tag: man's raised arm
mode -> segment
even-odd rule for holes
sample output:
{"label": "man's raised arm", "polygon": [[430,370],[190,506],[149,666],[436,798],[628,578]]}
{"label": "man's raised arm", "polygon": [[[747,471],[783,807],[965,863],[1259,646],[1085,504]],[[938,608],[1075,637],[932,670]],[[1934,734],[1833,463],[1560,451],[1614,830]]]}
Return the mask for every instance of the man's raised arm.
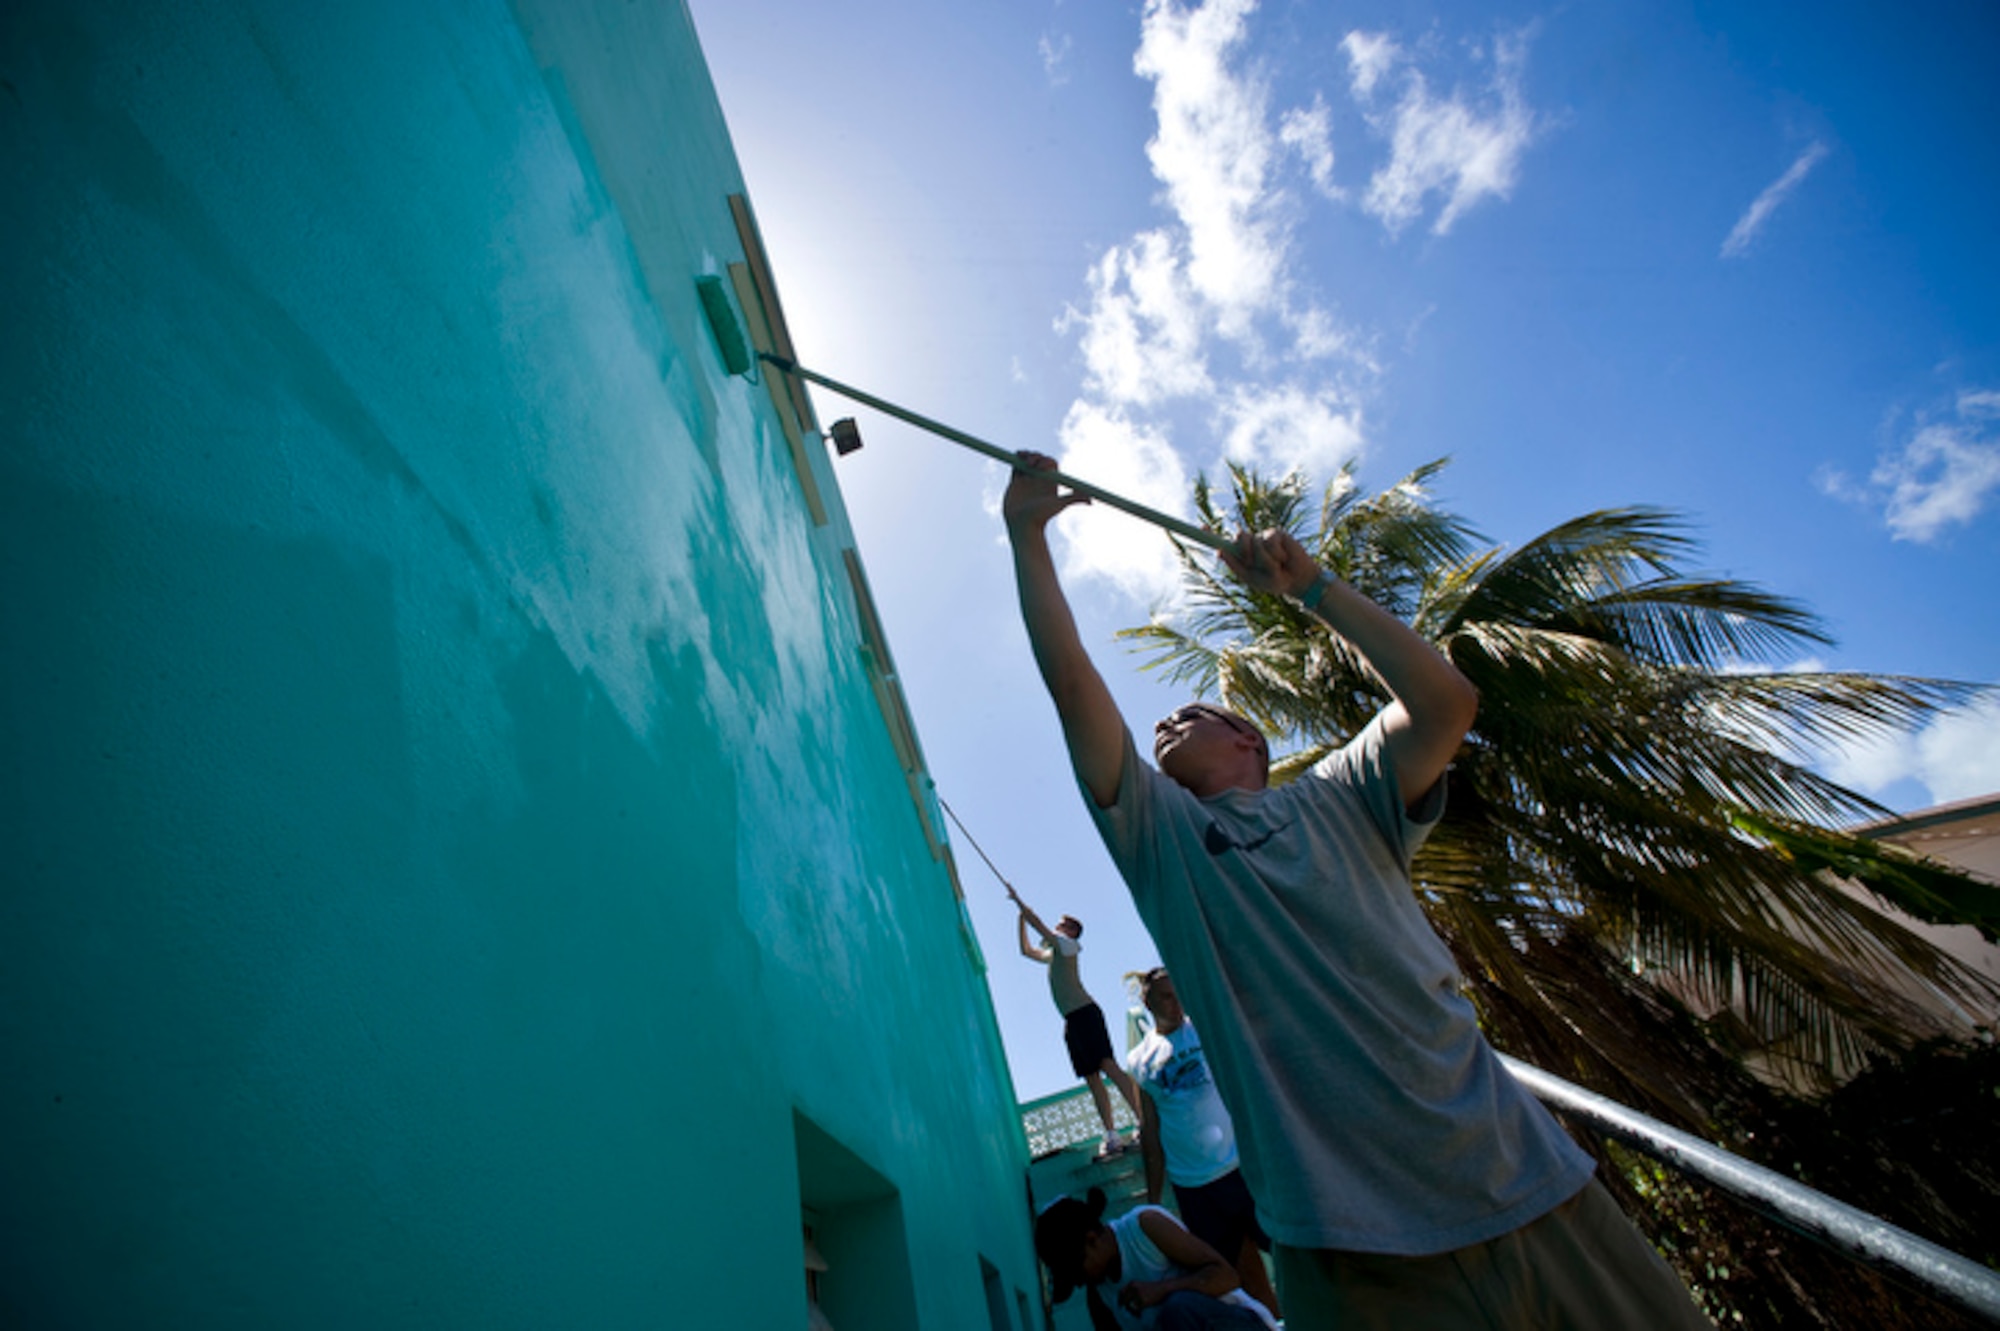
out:
{"label": "man's raised arm", "polygon": [[1417,803],[1443,774],[1476,716],[1478,700],[1474,685],[1418,633],[1344,582],[1323,571],[1292,535],[1276,528],[1255,535],[1239,535],[1236,552],[1222,556],[1238,579],[1257,589],[1298,598],[1360,653],[1396,699],[1383,713],[1385,742],[1405,806]]}
{"label": "man's raised arm", "polygon": [[[1022,913],[1017,917],[1017,931],[1019,948],[1023,956],[1045,964],[1053,958],[1053,949],[1045,945],[1039,946],[1031,942],[1028,931],[1031,913],[1023,907]],[[1036,922],[1036,927],[1046,944],[1051,935]]]}
{"label": "man's raised arm", "polygon": [[[1122,774],[1125,726],[1108,688],[1084,648],[1058,577],[1047,537],[1047,523],[1072,503],[1088,502],[1086,495],[1060,493],[1054,480],[1017,469],[1003,499],[1003,511],[1012,545],[1021,611],[1038,668],[1058,712],[1075,772],[1100,808],[1114,803]],[[1054,460],[1037,453],[1023,452],[1022,458],[1040,471],[1054,468]]]}

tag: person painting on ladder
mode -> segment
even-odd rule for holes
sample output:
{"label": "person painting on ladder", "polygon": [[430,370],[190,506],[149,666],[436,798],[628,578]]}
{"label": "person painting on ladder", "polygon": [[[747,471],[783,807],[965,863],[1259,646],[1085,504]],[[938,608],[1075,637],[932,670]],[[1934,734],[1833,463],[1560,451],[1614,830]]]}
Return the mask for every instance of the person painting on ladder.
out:
{"label": "person painting on ladder", "polygon": [[[1079,972],[1081,922],[1065,914],[1052,931],[1009,885],[1006,893],[1020,913],[1017,922],[1021,955],[1046,965],[1053,999],[1064,1020],[1064,1039],[1074,1073],[1085,1080],[1105,1129],[1099,1159],[1120,1153],[1127,1147],[1115,1126],[1112,1103],[1102,1080],[1108,1076],[1118,1087],[1137,1120],[1141,1112],[1137,1089],[1115,1058],[1102,1011],[1082,985]],[[1041,938],[1040,946],[1029,939],[1030,926]]]}

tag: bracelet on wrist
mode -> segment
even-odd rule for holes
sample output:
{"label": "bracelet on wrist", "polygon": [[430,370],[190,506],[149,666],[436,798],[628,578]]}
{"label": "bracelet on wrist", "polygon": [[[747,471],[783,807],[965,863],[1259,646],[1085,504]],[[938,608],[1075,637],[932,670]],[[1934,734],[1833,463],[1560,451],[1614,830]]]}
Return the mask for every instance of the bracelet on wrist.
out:
{"label": "bracelet on wrist", "polygon": [[1301,606],[1309,612],[1317,613],[1320,602],[1326,590],[1334,580],[1333,575],[1323,568],[1313,581],[1297,598]]}

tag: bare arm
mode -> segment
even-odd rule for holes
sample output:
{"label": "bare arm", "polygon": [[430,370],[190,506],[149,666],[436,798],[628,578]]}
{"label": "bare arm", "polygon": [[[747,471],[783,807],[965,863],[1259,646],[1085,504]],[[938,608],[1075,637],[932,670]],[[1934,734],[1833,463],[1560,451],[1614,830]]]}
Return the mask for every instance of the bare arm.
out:
{"label": "bare arm", "polygon": [[[1114,803],[1122,774],[1125,726],[1108,688],[1084,648],[1056,572],[1047,537],[1047,523],[1070,504],[1087,501],[1083,495],[1059,493],[1055,482],[1026,471],[1015,471],[1002,505],[1012,546],[1021,612],[1039,671],[1058,713],[1076,774],[1099,808]],[[1022,458],[1043,471],[1054,467],[1052,458],[1024,451]]]}
{"label": "bare arm", "polygon": [[[1046,963],[1053,958],[1052,940],[1053,934],[1033,910],[1019,896],[1012,884],[1006,886],[1006,896],[1018,907],[1017,928],[1020,949],[1023,955],[1031,959]],[[1030,925],[1041,938],[1043,946],[1037,947],[1030,943],[1028,933]]]}
{"label": "bare arm", "polygon": [[[1017,918],[1017,928],[1019,947],[1023,956],[1039,962],[1046,963],[1052,959],[1053,953],[1052,949],[1045,947],[1038,947],[1030,942],[1028,931],[1031,914],[1024,906],[1021,913]],[[1042,930],[1040,924],[1036,920],[1036,928],[1040,930],[1044,939],[1049,937],[1048,931]]]}
{"label": "bare arm", "polygon": [[[1445,771],[1477,714],[1477,693],[1470,681],[1414,630],[1339,579],[1329,579],[1313,612],[1360,653],[1395,698],[1383,714],[1385,743],[1405,806],[1417,804]],[[1237,552],[1222,557],[1239,580],[1258,589],[1294,597],[1309,592],[1322,570],[1291,534],[1272,528],[1255,536],[1239,535]]]}
{"label": "bare arm", "polygon": [[1007,896],[1016,905],[1023,922],[1034,929],[1044,943],[1050,942],[1054,935],[1052,930],[1048,928],[1035,911],[1021,899],[1015,889],[1010,886],[1007,889]]}
{"label": "bare arm", "polygon": [[1120,1303],[1135,1312],[1159,1304],[1176,1291],[1189,1290],[1218,1298],[1241,1286],[1240,1278],[1227,1261],[1206,1243],[1188,1232],[1181,1224],[1165,1213],[1150,1210],[1139,1217],[1140,1228],[1170,1263],[1185,1270],[1187,1274],[1158,1281],[1129,1283],[1120,1290]]}

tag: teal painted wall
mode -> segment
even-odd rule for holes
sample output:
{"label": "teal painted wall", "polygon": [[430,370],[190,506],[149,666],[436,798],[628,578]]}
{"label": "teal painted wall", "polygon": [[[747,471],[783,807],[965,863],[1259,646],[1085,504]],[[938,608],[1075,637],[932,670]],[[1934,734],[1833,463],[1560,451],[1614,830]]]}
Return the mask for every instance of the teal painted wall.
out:
{"label": "teal painted wall", "polygon": [[873,1226],[901,1211],[908,1320],[926,1327],[990,1327],[979,1258],[1032,1292],[1021,1138],[983,984],[946,869],[933,858],[866,675],[835,522],[814,527],[764,389],[722,374],[692,282],[743,256],[724,198],[743,186],[687,14],[678,3],[16,3],[0,14],[0,614],[5,887],[0,914],[0,1323],[41,1327],[801,1327],[799,1114],[895,1191],[855,1205]]}

